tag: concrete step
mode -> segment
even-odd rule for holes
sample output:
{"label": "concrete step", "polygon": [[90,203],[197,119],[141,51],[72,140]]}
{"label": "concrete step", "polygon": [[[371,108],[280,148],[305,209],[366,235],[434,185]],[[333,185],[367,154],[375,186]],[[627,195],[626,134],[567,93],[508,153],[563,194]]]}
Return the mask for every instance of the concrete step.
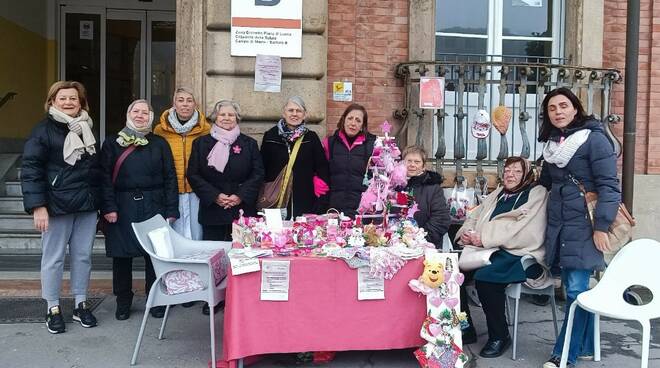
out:
{"label": "concrete step", "polygon": [[0,197],[0,214],[25,214],[22,197]]}
{"label": "concrete step", "polygon": [[6,196],[11,197],[22,197],[22,192],[21,185],[20,181],[15,181],[11,180],[13,181],[6,181],[5,184]]}
{"label": "concrete step", "polygon": [[[24,254],[35,253],[39,253],[41,250],[41,234],[33,229],[18,232],[14,231],[0,231],[0,255],[6,253]],[[105,250],[104,235],[98,233],[94,241],[93,252],[96,253],[105,254]]]}
{"label": "concrete step", "polygon": [[34,225],[33,216],[26,214],[0,214],[0,232],[18,232],[20,233],[26,230],[34,231]]}
{"label": "concrete step", "polygon": [[[4,272],[32,272],[40,270],[41,254],[6,254],[0,253],[0,269]],[[112,271],[112,258],[106,257],[105,253],[101,254],[95,253],[92,257],[92,271]],[[144,259],[141,257],[136,257],[133,261],[133,271],[144,271]],[[69,254],[67,254],[64,265],[65,272],[70,270]]]}

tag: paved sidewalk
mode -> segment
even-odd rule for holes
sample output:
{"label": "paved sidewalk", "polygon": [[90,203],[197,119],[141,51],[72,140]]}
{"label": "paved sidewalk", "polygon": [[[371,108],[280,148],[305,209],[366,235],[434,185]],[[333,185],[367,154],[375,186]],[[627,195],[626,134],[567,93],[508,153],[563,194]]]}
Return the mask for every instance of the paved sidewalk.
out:
{"label": "paved sidewalk", "polygon": [[[108,296],[95,312],[100,324],[97,328],[84,329],[77,324],[67,324],[67,333],[53,336],[47,332],[44,323],[0,325],[0,368],[34,367],[80,368],[95,367],[128,367],[139,328],[145,301],[143,297],[136,298],[133,313],[128,321],[117,321],[114,317],[115,302],[113,296]],[[147,368],[158,367],[206,367],[210,356],[209,343],[208,317],[201,314],[201,302],[191,308],[176,307],[172,309],[164,340],[156,340],[161,320],[149,318],[138,361],[137,367]],[[539,307],[523,301],[520,308],[520,323],[517,361],[511,360],[511,349],[498,359],[486,359],[475,357],[470,367],[484,368],[514,367],[540,367],[548,357],[554,341],[550,307]],[[603,319],[601,324],[602,362],[580,362],[579,367],[589,368],[602,367],[614,367],[631,368],[640,366],[641,330],[634,322],[622,322]],[[413,368],[418,366],[410,350],[338,352],[336,359],[325,367],[372,367]],[[653,324],[649,367],[660,367],[660,320]],[[479,343],[465,347],[476,356],[486,339],[485,321],[481,309],[473,307],[473,313],[479,334]],[[278,356],[271,356],[252,366],[258,368],[291,366],[290,362]],[[218,339],[217,350],[220,358],[222,346],[222,311],[216,315]]]}

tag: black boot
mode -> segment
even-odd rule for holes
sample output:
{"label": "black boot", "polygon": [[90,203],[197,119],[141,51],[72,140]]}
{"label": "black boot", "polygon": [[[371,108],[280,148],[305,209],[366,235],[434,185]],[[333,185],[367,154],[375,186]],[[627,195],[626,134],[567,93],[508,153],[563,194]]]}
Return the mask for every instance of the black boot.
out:
{"label": "black boot", "polygon": [[125,320],[129,319],[130,315],[130,311],[131,305],[130,303],[117,303],[117,307],[116,309],[115,316],[117,320]]}

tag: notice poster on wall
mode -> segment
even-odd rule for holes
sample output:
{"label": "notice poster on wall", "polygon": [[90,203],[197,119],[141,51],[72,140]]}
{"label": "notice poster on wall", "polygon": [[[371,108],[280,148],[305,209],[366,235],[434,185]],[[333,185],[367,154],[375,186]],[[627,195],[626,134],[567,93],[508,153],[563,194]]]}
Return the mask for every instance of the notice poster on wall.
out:
{"label": "notice poster on wall", "polygon": [[423,109],[440,109],[444,108],[444,93],[445,81],[443,77],[421,77],[420,80],[419,107]]}
{"label": "notice poster on wall", "polygon": [[352,82],[333,82],[333,101],[340,101],[347,102],[352,101],[353,91],[352,86]]}
{"label": "notice poster on wall", "polygon": [[302,58],[302,0],[231,0],[231,56],[254,56],[258,54],[273,55],[285,58]]}
{"label": "notice poster on wall", "polygon": [[255,76],[254,91],[279,93],[281,89],[281,78],[282,74],[281,65],[281,59],[279,56],[265,55],[257,55],[255,63]]}

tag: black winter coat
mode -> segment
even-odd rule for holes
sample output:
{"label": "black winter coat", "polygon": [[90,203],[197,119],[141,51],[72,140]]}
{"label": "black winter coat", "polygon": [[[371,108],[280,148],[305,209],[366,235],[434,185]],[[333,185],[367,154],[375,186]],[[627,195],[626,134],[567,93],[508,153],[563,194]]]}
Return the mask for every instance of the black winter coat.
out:
{"label": "black winter coat", "polygon": [[67,125],[57,122],[48,114],[33,130],[25,145],[22,160],[21,183],[23,195],[24,208],[30,215],[35,208],[46,206],[50,216],[55,216],[87,211],[97,211],[99,204],[100,178],[101,174],[98,164],[98,154],[91,155],[85,152],[79,161],[72,166],[64,161],[63,152],[64,141],[69,131]]}
{"label": "black winter coat", "polygon": [[442,176],[436,172],[430,171],[426,171],[418,176],[409,178],[406,190],[412,190],[413,195],[418,205],[418,211],[413,216],[420,227],[427,231],[427,240],[435,245],[438,249],[442,248],[443,237],[448,230],[450,225],[450,215],[441,185],[442,181]]}
{"label": "black winter coat", "polygon": [[[256,216],[256,202],[260,186],[263,181],[264,169],[256,140],[241,133],[231,146],[228,161],[223,173],[208,165],[207,157],[217,141],[210,135],[203,136],[194,141],[187,171],[187,178],[195,193],[200,198],[199,220],[202,225],[222,225],[231,224],[233,220],[239,218],[239,209],[243,209],[245,216]],[[236,194],[241,200],[241,204],[226,210],[214,202],[220,193],[228,195]]]}
{"label": "black winter coat", "polygon": [[[289,210],[288,215],[296,216],[307,213],[320,213],[325,210],[323,202],[314,195],[313,179],[315,175],[329,184],[328,163],[324,151],[318,136],[315,132],[309,131],[304,135],[302,143],[292,170],[292,197],[287,206]],[[265,170],[265,182],[272,182],[287,163],[289,158],[289,150],[293,148],[293,143],[289,148],[289,143],[284,141],[278,133],[278,127],[274,126],[265,133],[263,139],[261,147],[261,153]]]}
{"label": "black winter coat", "polygon": [[330,190],[329,195],[329,207],[336,209],[351,217],[355,215],[360,202],[361,196],[367,187],[363,184],[364,176],[368,161],[373,151],[374,143],[376,139],[375,135],[367,133],[362,143],[355,145],[352,149],[348,147],[348,142],[339,135],[337,130],[333,135],[328,138],[327,144],[327,148],[329,155]]}
{"label": "black winter coat", "polygon": [[[586,142],[580,146],[564,169],[544,161],[540,181],[550,192],[547,208],[548,218],[545,241],[546,251],[546,264],[552,266],[557,264],[563,268],[576,269],[603,269],[604,265],[603,254],[595,246],[593,240],[593,230],[607,231],[615,217],[620,199],[619,181],[617,177],[616,158],[611,142],[605,134],[600,121],[588,120],[582,126],[564,131],[562,135],[566,137],[582,129],[590,129],[591,131]],[[595,212],[595,223],[593,229],[587,211],[585,199],[576,184],[570,180],[569,173],[582,183],[587,191],[598,192],[598,202]],[[562,133],[557,129],[551,135],[551,139],[558,140]]]}
{"label": "black winter coat", "polygon": [[127,156],[120,168],[114,186],[112,182],[112,176],[115,165],[119,157],[126,148],[120,146],[116,141],[117,135],[108,136],[104,142],[101,157],[101,164],[103,171],[102,204],[101,213],[105,214],[113,212],[118,212],[118,222],[107,225],[105,232],[106,237],[105,241],[106,253],[107,257],[137,257],[145,254],[134,234],[131,223],[144,221],[158,214],[166,218],[179,218],[177,179],[170,147],[166,140],[159,136],[150,133],[146,137],[149,142],[146,146],[139,146]]}

